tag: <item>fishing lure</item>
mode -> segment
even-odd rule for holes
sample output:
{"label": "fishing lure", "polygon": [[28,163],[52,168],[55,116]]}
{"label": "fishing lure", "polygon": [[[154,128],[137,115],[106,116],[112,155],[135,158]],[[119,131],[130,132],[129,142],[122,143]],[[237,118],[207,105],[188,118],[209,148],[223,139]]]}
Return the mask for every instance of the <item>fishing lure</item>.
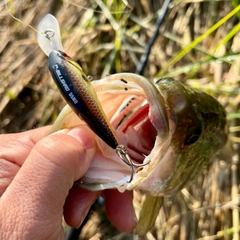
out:
{"label": "fishing lure", "polygon": [[62,46],[60,38],[60,30],[56,18],[49,14],[47,14],[38,25],[38,41],[39,45],[49,58],[48,61],[48,67],[51,73],[52,77],[59,89],[62,95],[66,101],[73,110],[100,138],[112,148],[116,150],[116,152],[122,161],[131,167],[131,175],[129,181],[131,183],[134,173],[134,167],[141,167],[146,165],[148,163],[138,164],[132,161],[127,153],[125,146],[121,145],[118,141],[111,126],[108,121],[96,94],[89,79],[78,64],[64,52]]}

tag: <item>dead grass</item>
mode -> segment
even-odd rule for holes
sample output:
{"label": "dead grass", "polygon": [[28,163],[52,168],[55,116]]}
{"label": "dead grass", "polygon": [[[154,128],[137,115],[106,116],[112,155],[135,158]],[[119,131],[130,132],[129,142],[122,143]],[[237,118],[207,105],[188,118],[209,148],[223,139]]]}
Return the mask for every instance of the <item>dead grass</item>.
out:
{"label": "dead grass", "polygon": [[[157,16],[157,11],[164,1],[129,1],[133,9],[125,8],[121,1],[107,1],[106,6],[111,11],[117,11],[124,12],[107,17],[105,10],[100,7],[97,1],[87,1],[83,0],[75,1],[79,6],[85,6],[88,10],[75,6],[66,1],[9,1],[10,9],[15,16],[21,19],[24,23],[19,23],[10,16],[2,0],[0,4],[0,132],[5,133],[22,131],[52,123],[64,104],[51,78],[47,68],[47,58],[38,46],[35,32],[26,25],[29,24],[36,28],[38,23],[47,12],[55,15],[61,27],[64,49],[70,56],[81,64],[86,73],[97,79],[106,74],[123,71],[134,72],[141,56],[144,52],[148,40],[152,33]],[[228,113],[230,130],[229,143],[218,157],[214,158],[208,169],[190,186],[175,196],[166,198],[153,229],[145,237],[139,238],[131,234],[118,233],[104,217],[104,208],[95,210],[82,232],[81,239],[219,239],[239,239],[239,127],[239,109],[240,103],[239,90],[240,36],[238,31],[223,44],[216,47],[238,24],[240,17],[236,14],[214,32],[205,38],[187,54],[181,57],[175,64],[171,64],[161,76],[168,74],[195,87],[200,88],[214,95],[225,106]],[[174,1],[166,19],[160,30],[160,34],[152,50],[144,75],[152,79],[162,70],[177,53],[189,45],[233,9],[232,3],[237,1],[191,1]],[[141,208],[143,197],[140,193],[136,193],[135,204],[137,210]]]}

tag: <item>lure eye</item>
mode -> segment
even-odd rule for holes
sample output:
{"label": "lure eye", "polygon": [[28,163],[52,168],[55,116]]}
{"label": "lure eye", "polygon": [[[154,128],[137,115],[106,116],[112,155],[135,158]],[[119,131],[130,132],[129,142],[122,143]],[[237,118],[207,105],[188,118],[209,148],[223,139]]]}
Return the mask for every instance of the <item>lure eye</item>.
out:
{"label": "lure eye", "polygon": [[63,57],[71,59],[71,57],[64,52],[60,50],[59,51]]}

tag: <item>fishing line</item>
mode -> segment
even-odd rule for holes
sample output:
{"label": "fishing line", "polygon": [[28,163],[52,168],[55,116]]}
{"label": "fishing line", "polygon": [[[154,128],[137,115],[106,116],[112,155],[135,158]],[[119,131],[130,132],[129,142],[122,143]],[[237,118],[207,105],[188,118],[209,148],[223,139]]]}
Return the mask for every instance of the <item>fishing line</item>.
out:
{"label": "fishing line", "polygon": [[[4,3],[7,10],[9,14],[13,19],[30,28],[37,33],[39,33],[45,35],[46,38],[50,40],[54,35],[55,34],[53,30],[52,29],[48,29],[48,30],[44,32],[40,32],[35,28],[31,25],[30,24],[26,24],[20,19],[16,17],[11,13],[11,9],[9,7],[8,2],[11,2],[7,0],[4,0]],[[96,13],[104,13],[104,11],[98,10],[96,10],[79,5],[71,1],[66,1],[70,4],[77,7],[85,10],[86,12],[87,10],[92,11]],[[115,11],[111,12],[110,10],[110,13],[114,15],[115,14],[128,13],[132,11],[133,9],[126,0],[121,1],[125,4],[124,5],[130,10],[122,11]]]}
{"label": "fishing line", "polygon": [[30,28],[37,33],[39,33],[43,35],[49,40],[51,40],[55,34],[55,31],[52,29],[46,29],[46,31],[42,32],[41,32],[36,29],[31,25],[30,24],[26,24],[20,19],[14,16],[11,12],[10,8],[8,6],[7,0],[4,0],[5,6],[10,16],[15,20],[26,26]]}
{"label": "fishing line", "polygon": [[[7,0],[4,0],[5,6],[10,16],[15,20],[23,24],[24,25],[25,25],[29,27],[37,33],[39,32],[39,31],[29,24],[25,24],[22,20],[14,16],[11,12],[10,7],[9,9]],[[40,33],[43,34],[45,33]]]}
{"label": "fishing line", "polygon": [[[133,7],[131,7],[127,1],[124,0],[122,1],[124,4],[126,8],[127,6],[128,10],[120,11],[112,11],[114,12],[110,11],[110,13],[113,15],[127,13],[131,12],[133,11]],[[75,3],[71,1],[68,1],[68,3],[82,9],[87,10],[94,11],[92,12],[99,13],[104,13],[104,11],[91,9],[86,7],[84,7]]]}

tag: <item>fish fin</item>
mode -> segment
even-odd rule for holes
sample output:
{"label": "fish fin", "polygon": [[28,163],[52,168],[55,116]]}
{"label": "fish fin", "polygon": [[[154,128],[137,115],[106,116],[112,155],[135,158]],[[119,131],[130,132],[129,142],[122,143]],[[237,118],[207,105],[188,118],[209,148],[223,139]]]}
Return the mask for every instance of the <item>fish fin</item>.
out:
{"label": "fish fin", "polygon": [[154,196],[146,195],[146,198],[143,204],[139,219],[138,224],[136,230],[135,230],[138,235],[142,236],[146,234],[152,227],[153,226],[158,215],[163,202],[163,197],[159,197]]}

